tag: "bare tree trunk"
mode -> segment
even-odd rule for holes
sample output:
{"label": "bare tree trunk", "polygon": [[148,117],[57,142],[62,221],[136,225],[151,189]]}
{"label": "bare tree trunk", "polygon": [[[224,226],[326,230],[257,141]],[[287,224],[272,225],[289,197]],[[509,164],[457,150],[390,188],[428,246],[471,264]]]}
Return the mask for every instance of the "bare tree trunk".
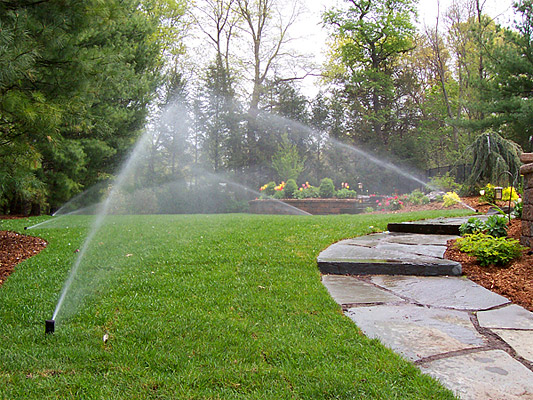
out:
{"label": "bare tree trunk", "polygon": [[[447,116],[452,121],[454,118],[448,93],[446,86],[446,73],[445,62],[443,59],[441,48],[441,40],[438,29],[440,16],[438,10],[435,28],[434,32],[427,31],[426,34],[429,40],[434,53],[435,59],[433,63],[437,72],[446,108]],[[457,151],[459,147],[458,142],[458,130],[456,125],[452,123],[452,144]],[[441,3],[437,3],[438,9]]]}

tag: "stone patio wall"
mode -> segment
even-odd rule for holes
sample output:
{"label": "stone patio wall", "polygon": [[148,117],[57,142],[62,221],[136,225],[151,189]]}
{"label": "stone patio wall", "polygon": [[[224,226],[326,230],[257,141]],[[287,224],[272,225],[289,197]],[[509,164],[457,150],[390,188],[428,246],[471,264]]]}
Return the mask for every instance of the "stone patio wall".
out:
{"label": "stone patio wall", "polygon": [[269,199],[255,200],[249,202],[250,212],[256,214],[294,214],[294,210],[282,203],[284,203],[314,215],[343,214],[355,214],[364,212],[366,207],[376,207],[376,198],[381,202],[381,197],[375,196],[365,196],[364,198],[352,199],[284,199],[281,201]]}
{"label": "stone patio wall", "polygon": [[521,167],[520,172],[524,177],[523,213],[522,218],[522,232],[520,241],[522,245],[533,248],[533,153],[523,153],[521,156],[521,161],[525,164]]}

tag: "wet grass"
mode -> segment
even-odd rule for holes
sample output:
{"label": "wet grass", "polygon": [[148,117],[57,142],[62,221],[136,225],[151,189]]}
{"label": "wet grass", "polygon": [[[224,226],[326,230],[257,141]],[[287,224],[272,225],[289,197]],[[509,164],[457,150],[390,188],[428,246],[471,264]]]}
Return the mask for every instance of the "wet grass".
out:
{"label": "wet grass", "polygon": [[[82,217],[64,218],[62,223],[43,224],[41,228],[23,232],[23,227],[39,220],[3,220],[0,229],[8,229],[40,236],[50,243],[41,254],[18,265],[14,273],[0,289],[0,398],[15,399],[79,398],[188,399],[451,399],[453,395],[412,365],[382,346],[378,341],[367,339],[341,311],[321,283],[315,259],[320,251],[339,239],[370,233],[373,227],[385,230],[387,222],[442,216],[445,212],[364,216],[266,216],[232,215],[110,217],[102,235],[95,240],[86,269],[98,273],[83,275],[74,287],[86,295],[67,297],[65,315],[60,312],[55,335],[44,335],[44,321],[50,318],[69,269],[87,232],[88,218]],[[106,343],[101,339],[105,333],[110,337]]]}

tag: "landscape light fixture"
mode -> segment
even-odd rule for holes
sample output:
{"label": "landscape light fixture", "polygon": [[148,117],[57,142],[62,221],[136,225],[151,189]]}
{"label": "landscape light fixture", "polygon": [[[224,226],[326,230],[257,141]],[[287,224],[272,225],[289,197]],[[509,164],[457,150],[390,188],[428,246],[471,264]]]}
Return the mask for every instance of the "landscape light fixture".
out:
{"label": "landscape light fixture", "polygon": [[356,185],[358,185],[358,189],[361,190],[363,189],[363,184],[364,183],[360,182]]}
{"label": "landscape light fixture", "polygon": [[[509,223],[511,220],[511,202],[513,191],[513,185],[514,181],[513,176],[510,171],[504,171],[500,173],[498,177],[497,182],[499,182],[500,177],[504,174],[508,174],[510,192],[509,195],[509,202],[507,211]],[[503,196],[503,187],[494,187],[495,199],[496,200],[502,200]]]}

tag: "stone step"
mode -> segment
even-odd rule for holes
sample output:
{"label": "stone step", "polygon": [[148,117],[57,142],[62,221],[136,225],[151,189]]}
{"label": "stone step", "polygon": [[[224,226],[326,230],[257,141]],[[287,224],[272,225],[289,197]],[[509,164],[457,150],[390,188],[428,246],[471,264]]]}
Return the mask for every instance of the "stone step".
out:
{"label": "stone step", "polygon": [[346,240],[336,243],[320,253],[317,259],[319,270],[324,274],[349,275],[416,275],[427,276],[450,275],[460,275],[462,271],[460,263],[443,258],[447,241],[456,236],[442,235],[419,235],[392,233],[382,233]]}
{"label": "stone step", "polygon": [[[387,229],[391,232],[423,234],[452,235],[459,235],[459,227],[473,216],[464,216],[466,217],[448,218],[441,218],[399,223],[389,223]],[[485,215],[475,215],[475,217],[484,220],[489,217]]]}

